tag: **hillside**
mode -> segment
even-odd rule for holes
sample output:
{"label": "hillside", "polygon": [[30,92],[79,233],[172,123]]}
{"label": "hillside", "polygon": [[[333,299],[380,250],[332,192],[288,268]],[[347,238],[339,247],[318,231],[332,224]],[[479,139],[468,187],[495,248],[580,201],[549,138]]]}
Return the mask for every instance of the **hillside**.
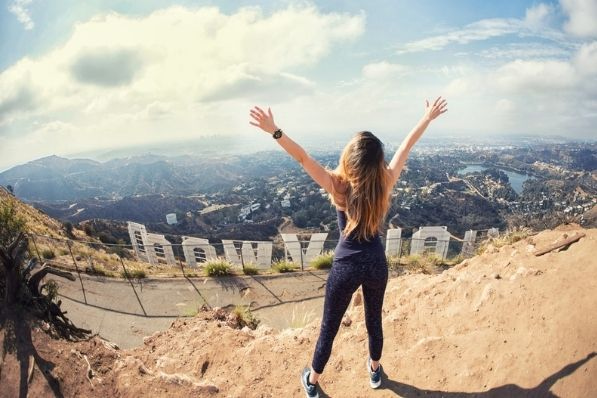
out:
{"label": "hillside", "polygon": [[[66,238],[66,234],[61,223],[55,219],[46,215],[39,210],[22,202],[21,200],[17,199],[4,189],[4,187],[0,186],[0,202],[13,203],[18,214],[26,220],[26,230],[31,233],[58,238]],[[80,231],[75,231],[75,234],[82,232]]]}
{"label": "hillside", "polygon": [[[385,347],[382,362],[385,370],[384,389],[373,392],[369,389],[364,368],[367,341],[362,306],[355,304],[349,312],[352,324],[341,327],[321,385],[328,397],[414,397],[421,396],[444,397],[546,397],[593,397],[597,389],[597,316],[594,308],[597,301],[597,262],[594,257],[597,230],[568,226],[547,231],[501,248],[491,246],[481,255],[468,260],[439,275],[413,274],[391,279],[387,289],[384,310]],[[51,340],[36,327],[31,335],[37,354],[53,365],[45,376],[36,368],[32,372],[29,393],[37,396],[49,393],[56,379],[64,396],[122,396],[281,397],[302,397],[297,374],[310,360],[318,332],[318,320],[301,328],[277,331],[262,325],[254,331],[232,329],[221,321],[213,320],[213,312],[203,311],[197,317],[176,320],[169,329],[146,338],[143,346],[128,351],[110,348],[97,338],[76,344]],[[14,356],[8,355],[2,370],[2,395],[18,396],[19,367]],[[531,252],[581,230],[585,237],[565,250],[537,257]]]}

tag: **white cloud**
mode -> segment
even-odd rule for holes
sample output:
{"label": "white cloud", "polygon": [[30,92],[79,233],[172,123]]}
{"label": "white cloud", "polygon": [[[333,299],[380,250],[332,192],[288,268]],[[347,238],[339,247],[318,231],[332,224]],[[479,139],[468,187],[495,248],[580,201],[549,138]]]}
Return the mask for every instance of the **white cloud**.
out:
{"label": "white cloud", "polygon": [[452,80],[446,86],[446,95],[451,101],[459,104],[465,111],[460,114],[458,109],[452,111],[452,115],[466,120],[468,125],[479,126],[479,130],[492,129],[497,131],[585,136],[594,133],[597,122],[596,102],[597,94],[597,77],[593,67],[597,59],[597,42],[584,45],[566,59],[520,59],[506,62],[496,68],[492,67],[479,68],[469,74]]}
{"label": "white cloud", "polygon": [[362,73],[365,78],[372,79],[382,79],[394,76],[404,75],[411,71],[411,67],[402,64],[390,63],[386,61],[381,61],[381,62],[366,64],[362,69]]}
{"label": "white cloud", "polygon": [[544,3],[540,3],[526,10],[524,25],[530,28],[538,29],[542,28],[547,25],[550,18],[553,13],[553,6]]}
{"label": "white cloud", "polygon": [[[38,138],[46,135],[33,127],[36,121],[60,118],[63,123],[74,126],[88,147],[96,148],[126,141],[130,143],[164,139],[188,137],[199,134],[232,133],[247,125],[246,107],[258,100],[283,101],[313,93],[316,84],[297,73],[315,66],[336,46],[358,38],[364,31],[364,14],[323,13],[313,6],[291,6],[265,15],[259,7],[242,8],[231,14],[225,14],[215,7],[190,8],[174,7],[157,11],[142,17],[131,17],[113,13],[99,15],[86,22],[77,24],[70,38],[62,45],[35,59],[25,58],[0,73],[0,123],[6,131],[13,129],[14,125],[29,126],[22,134],[35,134]],[[58,136],[50,145],[70,150],[69,141]],[[243,107],[242,112],[230,117],[231,113],[240,109],[225,105],[226,101]]]}
{"label": "white cloud", "polygon": [[562,35],[550,28],[549,25],[554,11],[552,6],[542,3],[540,3],[528,9],[526,9],[525,19],[511,18],[497,18],[483,19],[467,25],[462,28],[451,30],[442,34],[407,43],[397,52],[400,54],[414,52],[429,51],[440,50],[452,44],[466,44],[477,41],[482,41],[497,37],[516,34],[520,36],[535,36],[558,41],[562,40]]}
{"label": "white cloud", "polygon": [[597,37],[597,1],[593,0],[559,0],[564,11],[569,17],[568,21],[564,25],[565,30],[571,34],[583,37]]}
{"label": "white cloud", "polygon": [[587,76],[593,76],[597,75],[597,41],[593,41],[595,42],[585,44],[580,48],[574,60],[576,66],[578,70],[582,75]]}
{"label": "white cloud", "polygon": [[29,30],[34,29],[34,23],[30,16],[30,12],[28,8],[32,1],[33,0],[16,0],[8,6],[8,10],[16,16],[19,22],[23,24],[24,29]]}
{"label": "white cloud", "polygon": [[479,52],[479,55],[484,58],[496,60],[521,59],[542,59],[565,58],[569,57],[571,52],[570,49],[560,46],[542,43],[530,42],[528,43],[510,43],[500,46],[496,46],[484,49]]}
{"label": "white cloud", "polygon": [[479,41],[508,34],[512,34],[520,30],[522,25],[521,20],[513,19],[484,19],[468,25],[461,29],[450,31],[444,34],[431,37],[408,43],[398,53],[403,53],[424,51],[439,50],[453,43],[466,44],[475,41]]}
{"label": "white cloud", "polygon": [[498,69],[491,77],[493,84],[500,89],[505,91],[519,93],[526,93],[545,92],[554,93],[558,90],[572,88],[578,84],[579,78],[573,65],[566,61],[557,61],[551,60],[545,61],[525,60],[516,60],[506,64]]}

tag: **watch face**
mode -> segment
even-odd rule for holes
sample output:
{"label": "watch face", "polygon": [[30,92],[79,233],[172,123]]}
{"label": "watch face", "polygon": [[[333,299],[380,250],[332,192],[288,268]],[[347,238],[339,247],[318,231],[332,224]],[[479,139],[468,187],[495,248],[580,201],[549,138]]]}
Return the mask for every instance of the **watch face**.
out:
{"label": "watch face", "polygon": [[279,129],[277,130],[273,133],[273,138],[276,139],[280,138],[282,135],[282,131]]}

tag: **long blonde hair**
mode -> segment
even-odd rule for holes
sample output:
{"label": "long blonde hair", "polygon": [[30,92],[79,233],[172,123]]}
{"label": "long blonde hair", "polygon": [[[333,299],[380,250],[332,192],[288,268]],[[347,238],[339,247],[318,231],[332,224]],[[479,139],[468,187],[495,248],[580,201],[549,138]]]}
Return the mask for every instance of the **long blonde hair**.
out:
{"label": "long blonde hair", "polygon": [[354,231],[357,241],[368,240],[377,234],[388,210],[390,204],[391,178],[384,158],[383,143],[374,135],[366,130],[356,134],[346,146],[342,152],[338,166],[332,173],[334,184],[334,192],[331,196],[331,200],[334,205],[345,209],[347,218],[346,226],[343,232],[346,237]]}

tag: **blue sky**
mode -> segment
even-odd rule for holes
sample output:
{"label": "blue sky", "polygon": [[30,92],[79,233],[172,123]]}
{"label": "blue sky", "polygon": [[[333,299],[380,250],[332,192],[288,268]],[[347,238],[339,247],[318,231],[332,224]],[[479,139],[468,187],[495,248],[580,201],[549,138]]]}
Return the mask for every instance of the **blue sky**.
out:
{"label": "blue sky", "polygon": [[387,141],[399,141],[420,118],[424,99],[443,94],[449,101],[449,112],[432,127],[427,134],[475,135],[526,134],[596,138],[597,117],[597,0],[521,1],[300,1],[68,1],[8,0],[0,8],[0,169],[50,154],[66,155],[101,149],[185,140],[214,134],[262,137],[247,124],[247,109],[254,104],[271,105],[278,121],[296,140],[315,135],[341,139],[362,128],[376,131]]}

